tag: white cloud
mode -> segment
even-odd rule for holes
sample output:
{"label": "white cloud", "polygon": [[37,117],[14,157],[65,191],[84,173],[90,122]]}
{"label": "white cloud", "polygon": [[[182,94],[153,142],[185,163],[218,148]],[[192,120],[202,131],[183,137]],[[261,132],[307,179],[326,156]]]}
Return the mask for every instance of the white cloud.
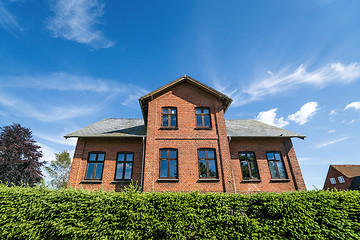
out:
{"label": "white cloud", "polygon": [[14,115],[19,115],[21,116],[34,118],[44,122],[52,122],[84,116],[98,111],[101,105],[95,106],[83,106],[69,105],[58,107],[60,106],[50,106],[39,108],[35,107],[27,101],[24,101],[20,99],[16,99],[15,97],[11,96],[1,93],[0,98],[0,105],[4,106],[10,111],[14,112]]}
{"label": "white cloud", "polygon": [[349,104],[345,107],[345,110],[352,108],[356,110],[360,110],[360,101],[356,101],[358,102],[353,102]]}
{"label": "white cloud", "polygon": [[335,109],[333,109],[329,114],[329,115],[333,115],[337,114],[337,113]]}
{"label": "white cloud", "polygon": [[255,119],[255,120],[271,125],[279,127],[284,127],[290,123],[286,121],[285,121],[283,117],[277,119],[276,116],[276,114],[277,108],[275,108],[267,111],[261,112],[258,115]]}
{"label": "white cloud", "polygon": [[335,129],[331,129],[326,132],[330,134],[332,133],[335,133],[337,131]]}
{"label": "white cloud", "polygon": [[76,144],[77,140],[74,138],[65,139],[63,136],[67,134],[54,135],[44,134],[34,131],[33,130],[33,134],[36,138],[40,138],[44,140],[58,144],[74,147],[76,146]]}
{"label": "white cloud", "polygon": [[336,143],[352,138],[350,137],[342,137],[344,138],[340,138],[333,140],[320,144],[314,147],[317,148],[322,148]]}
{"label": "white cloud", "polygon": [[54,15],[49,21],[48,29],[52,32],[54,37],[62,37],[66,39],[89,45],[90,46],[96,49],[101,48],[108,48],[114,45],[114,42],[109,40],[104,37],[102,32],[96,28],[96,25],[101,23],[100,18],[103,16],[104,12],[105,3],[97,0],[57,0],[55,4],[52,7]]}
{"label": "white cloud", "polygon": [[323,67],[310,72],[306,68],[303,64],[293,71],[289,71],[288,69],[284,69],[278,73],[271,73],[269,78],[254,82],[248,87],[234,97],[234,105],[237,106],[243,105],[253,101],[260,100],[269,95],[275,95],[294,88],[300,85],[309,85],[323,88],[331,84],[337,83],[346,84],[360,78],[360,64],[356,62],[346,65],[339,63],[334,63],[328,64]]}
{"label": "white cloud", "polygon": [[12,34],[17,37],[16,32],[21,31],[22,31],[22,29],[18,23],[16,17],[7,9],[2,1],[0,1],[0,25],[6,30]]}
{"label": "white cloud", "polygon": [[310,118],[315,115],[317,110],[318,110],[318,106],[317,102],[309,102],[305,104],[297,111],[297,112],[288,116],[288,119],[292,121],[294,121],[299,124],[302,125],[309,121]]}
{"label": "white cloud", "polygon": [[349,124],[351,124],[355,123],[355,119],[351,119],[353,120],[349,121]]}

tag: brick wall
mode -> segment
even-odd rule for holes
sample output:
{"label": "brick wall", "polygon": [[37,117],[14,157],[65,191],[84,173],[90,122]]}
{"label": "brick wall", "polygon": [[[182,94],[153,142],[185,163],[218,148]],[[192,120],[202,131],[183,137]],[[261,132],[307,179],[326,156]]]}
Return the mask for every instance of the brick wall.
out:
{"label": "brick wall", "polygon": [[[79,138],[74,155],[69,178],[68,185],[75,188],[93,189],[100,188],[107,190],[111,190],[120,191],[125,186],[129,184],[129,182],[113,182],[115,177],[115,173],[117,153],[125,151],[130,152],[134,152],[132,179],[140,184],[141,176],[142,150],[142,138]],[[101,151],[106,153],[105,156],[102,179],[101,181],[85,181],[89,152],[93,152],[94,151]]]}
{"label": "brick wall", "polygon": [[[326,189],[332,190],[331,189],[345,190],[349,188],[353,180],[353,178],[349,178],[344,175],[332,166],[330,165],[327,176],[325,180],[324,187],[323,186],[324,191]],[[341,177],[339,176],[343,176],[345,183],[339,183],[338,177]],[[336,184],[331,184],[330,179],[331,178],[335,178],[336,182]]]}
{"label": "brick wall", "polygon": [[[281,192],[299,190],[306,190],[304,181],[302,177],[300,168],[293,147],[286,146],[285,143],[292,140],[281,138],[232,138],[230,142],[230,148],[232,168],[234,176],[236,191],[238,193],[261,192],[267,191],[274,192]],[[238,152],[249,151],[255,153],[261,181],[243,181]],[[280,151],[283,158],[285,169],[289,180],[283,180],[277,181],[271,178],[268,162],[265,153],[269,151]]]}
{"label": "brick wall", "polygon": [[[188,83],[181,83],[173,88],[169,91],[155,98],[149,102],[147,132],[144,183],[144,191],[189,191],[194,190],[220,192],[225,191],[228,184],[223,173],[224,168],[228,171],[229,154],[225,125],[223,107],[220,101],[213,96]],[[178,182],[164,182],[159,179],[159,148],[174,148],[178,149],[178,155],[179,177]],[[211,181],[203,182],[199,177],[199,165],[197,151],[200,148],[210,148],[215,149],[216,155],[217,170],[219,178],[217,181]],[[177,107],[178,125],[178,130],[165,130],[161,129],[162,119],[161,113],[162,107]],[[196,130],[195,107],[210,107],[211,123],[212,129],[206,130]],[[221,126],[221,131],[217,128]]]}

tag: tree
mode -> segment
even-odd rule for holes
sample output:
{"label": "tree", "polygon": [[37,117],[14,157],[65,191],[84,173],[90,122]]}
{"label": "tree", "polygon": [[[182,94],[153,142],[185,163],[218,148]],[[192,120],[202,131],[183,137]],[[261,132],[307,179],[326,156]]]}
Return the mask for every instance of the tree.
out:
{"label": "tree", "polygon": [[27,184],[33,186],[41,181],[42,177],[41,168],[45,163],[40,161],[42,154],[40,146],[36,145],[36,141],[33,139],[31,129],[23,127],[20,124],[14,123],[9,126],[0,127],[0,181],[10,186],[10,185],[14,184],[18,186],[23,184]]}
{"label": "tree", "polygon": [[51,181],[51,185],[56,189],[66,188],[71,166],[71,158],[69,152],[65,151],[63,151],[59,153],[55,153],[55,157],[56,159],[50,163],[50,166],[46,166],[45,169],[49,174],[51,178],[53,178]]}

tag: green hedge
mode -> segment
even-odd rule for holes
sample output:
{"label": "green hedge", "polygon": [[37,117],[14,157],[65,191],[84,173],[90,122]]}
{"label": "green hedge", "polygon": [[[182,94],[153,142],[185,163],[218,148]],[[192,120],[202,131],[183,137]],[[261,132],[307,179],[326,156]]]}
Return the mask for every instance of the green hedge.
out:
{"label": "green hedge", "polygon": [[112,192],[76,190],[69,189],[56,191],[39,187],[34,188],[26,187],[8,187],[0,184],[0,239],[360,239],[360,193],[356,191],[342,191],[336,192],[324,191],[295,192],[278,194],[274,193],[264,193],[248,195],[232,194],[202,194],[197,192],[187,193],[148,193],[142,194],[131,191],[116,193]]}

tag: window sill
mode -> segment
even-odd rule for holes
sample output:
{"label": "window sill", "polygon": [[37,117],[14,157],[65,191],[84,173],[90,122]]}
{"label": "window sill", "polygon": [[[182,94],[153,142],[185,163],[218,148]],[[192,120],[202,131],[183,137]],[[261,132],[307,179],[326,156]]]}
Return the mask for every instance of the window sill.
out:
{"label": "window sill", "polygon": [[212,127],[197,127],[195,128],[193,129],[195,130],[212,130]]}
{"label": "window sill", "polygon": [[197,182],[218,182],[221,180],[217,178],[201,178],[197,180],[199,181]]}
{"label": "window sill", "polygon": [[159,130],[178,130],[178,127],[160,127]]}
{"label": "window sill", "polygon": [[275,182],[273,183],[278,182],[290,182],[290,179],[271,179],[270,182]]}
{"label": "window sill", "polygon": [[79,183],[82,184],[101,184],[102,182],[102,180],[83,180]]}
{"label": "window sill", "polygon": [[259,183],[263,180],[260,179],[243,179],[241,183]]}
{"label": "window sill", "polygon": [[131,179],[127,180],[114,180],[110,183],[112,184],[121,183],[130,183],[131,181]]}
{"label": "window sill", "polygon": [[179,179],[165,178],[161,178],[156,181],[158,182],[179,182]]}

